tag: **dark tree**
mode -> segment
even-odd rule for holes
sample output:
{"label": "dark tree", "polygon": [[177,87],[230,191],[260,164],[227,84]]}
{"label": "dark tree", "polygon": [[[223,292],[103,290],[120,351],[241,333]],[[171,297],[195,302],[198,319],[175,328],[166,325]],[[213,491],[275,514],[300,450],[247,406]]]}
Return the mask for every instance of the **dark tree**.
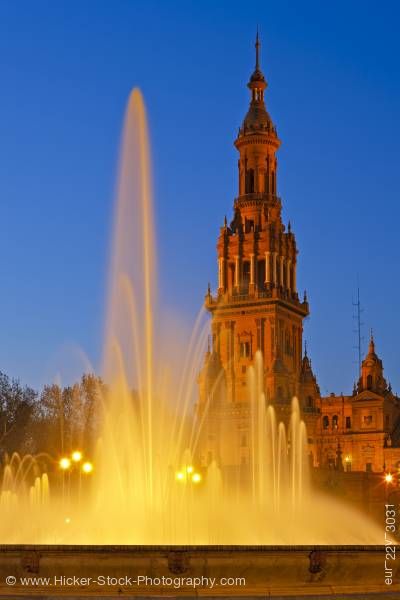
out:
{"label": "dark tree", "polygon": [[101,408],[105,387],[100,378],[90,374],[85,374],[79,383],[63,388],[57,385],[45,386],[38,401],[32,425],[32,435],[36,452],[47,452],[56,458],[63,454],[67,454],[76,449],[82,450],[88,454],[92,452],[99,434],[99,427],[101,419]]}
{"label": "dark tree", "polygon": [[0,372],[0,455],[11,454],[15,451],[22,453],[31,452],[33,443],[30,428],[31,422],[35,409],[35,404],[37,397],[37,393],[32,389],[28,387],[22,387],[18,380],[9,378],[8,376]]}

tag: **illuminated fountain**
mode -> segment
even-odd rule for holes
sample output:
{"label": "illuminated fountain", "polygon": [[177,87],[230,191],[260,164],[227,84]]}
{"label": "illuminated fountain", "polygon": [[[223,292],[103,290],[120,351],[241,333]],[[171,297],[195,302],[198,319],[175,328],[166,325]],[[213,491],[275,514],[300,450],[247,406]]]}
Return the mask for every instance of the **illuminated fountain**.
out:
{"label": "illuminated fountain", "polygon": [[[288,428],[277,422],[273,406],[267,406],[260,385],[260,356],[249,374],[250,403],[252,407],[251,478],[247,491],[239,488],[233,492],[225,483],[222,469],[214,462],[205,470],[196,463],[199,424],[193,417],[193,405],[197,391],[196,381],[206,344],[207,330],[200,312],[188,346],[182,350],[176,336],[176,325],[168,331],[168,319],[162,313],[158,300],[148,137],[144,105],[140,93],[135,89],[129,99],[122,142],[109,287],[110,293],[104,352],[104,377],[109,389],[104,398],[103,430],[93,460],[94,468],[87,471],[88,478],[81,484],[82,470],[71,471],[66,461],[61,483],[49,492],[47,475],[16,467],[16,459],[5,469],[0,498],[0,543],[145,544],[250,544],[377,543],[381,541],[380,529],[356,512],[314,492],[309,483],[306,430],[295,398]],[[80,478],[72,488],[70,478]]]}

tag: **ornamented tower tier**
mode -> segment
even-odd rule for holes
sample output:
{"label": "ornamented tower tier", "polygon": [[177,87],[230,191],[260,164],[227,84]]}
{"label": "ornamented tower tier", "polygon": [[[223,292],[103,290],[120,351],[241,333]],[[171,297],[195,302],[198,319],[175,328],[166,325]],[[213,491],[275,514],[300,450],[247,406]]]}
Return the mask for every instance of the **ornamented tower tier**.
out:
{"label": "ornamented tower tier", "polygon": [[199,379],[200,389],[199,412],[204,414],[205,408],[217,418],[217,411],[234,409],[242,432],[241,443],[245,446],[246,415],[248,411],[247,369],[254,363],[257,350],[262,351],[263,361],[264,389],[268,401],[273,402],[281,412],[288,413],[292,396],[301,395],[302,366],[302,322],[309,313],[308,300],[299,301],[296,279],[297,251],[295,237],[289,225],[286,230],[281,217],[281,201],[277,192],[277,151],[280,145],[275,125],[266,109],[264,98],[267,83],[261,70],[259,57],[260,43],[257,33],[255,69],[248,84],[251,95],[249,108],[234,143],[239,153],[238,168],[238,195],[234,202],[233,220],[228,224],[226,216],[217,242],[218,264],[218,290],[215,296],[208,291],[205,304],[212,317],[212,346],[206,356],[205,364]]}

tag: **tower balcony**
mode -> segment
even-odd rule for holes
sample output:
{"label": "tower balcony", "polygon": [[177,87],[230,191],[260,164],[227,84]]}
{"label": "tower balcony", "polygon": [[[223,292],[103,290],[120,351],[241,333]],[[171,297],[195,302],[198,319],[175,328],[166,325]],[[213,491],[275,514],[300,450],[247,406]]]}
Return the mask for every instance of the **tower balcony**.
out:
{"label": "tower balcony", "polygon": [[280,286],[271,286],[264,289],[260,289],[256,287],[252,290],[244,288],[230,292],[228,291],[224,293],[221,291],[214,295],[209,291],[205,297],[205,308],[211,312],[217,310],[237,306],[266,303],[267,304],[279,302],[287,305],[301,313],[304,317],[309,314],[309,306],[307,300],[300,302],[299,297],[297,292],[292,292]]}
{"label": "tower balcony", "polygon": [[260,192],[252,192],[250,193],[246,193],[235,198],[234,203],[234,208],[240,208],[256,206],[267,203],[272,204],[276,204],[281,206],[281,198],[275,194]]}

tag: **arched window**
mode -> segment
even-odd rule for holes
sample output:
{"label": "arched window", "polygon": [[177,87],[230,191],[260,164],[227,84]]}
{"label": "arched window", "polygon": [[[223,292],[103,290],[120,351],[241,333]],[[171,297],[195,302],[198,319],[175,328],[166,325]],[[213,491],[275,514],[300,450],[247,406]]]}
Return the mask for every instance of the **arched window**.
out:
{"label": "arched window", "polygon": [[254,220],[245,218],[245,233],[248,233],[254,231]]}
{"label": "arched window", "polygon": [[246,174],[245,193],[253,193],[254,191],[254,170],[249,168],[246,172]]}
{"label": "arched window", "polygon": [[276,194],[276,177],[275,172],[272,172],[271,175],[271,190],[272,194]]}
{"label": "arched window", "polygon": [[270,183],[269,172],[267,171],[265,172],[264,181],[264,192],[268,194],[270,191]]}
{"label": "arched window", "polygon": [[229,289],[231,292],[234,288],[235,284],[235,263],[229,263],[229,276],[228,283]]}
{"label": "arched window", "polygon": [[250,263],[249,261],[245,261],[243,262],[242,275],[242,283],[243,291],[247,292],[249,287],[250,279]]}
{"label": "arched window", "polygon": [[259,290],[263,290],[265,286],[265,260],[260,260],[258,261],[257,262],[257,285]]}
{"label": "arched window", "polygon": [[338,429],[338,416],[336,415],[335,414],[332,418],[332,429]]}
{"label": "arched window", "polygon": [[248,358],[250,357],[251,349],[249,340],[244,342],[240,342],[239,350],[240,352],[240,358]]}
{"label": "arched window", "polygon": [[311,408],[313,405],[313,400],[312,396],[308,396],[307,399],[307,407]]}
{"label": "arched window", "polygon": [[367,389],[372,389],[372,387],[373,379],[371,374],[370,373],[367,377]]}
{"label": "arched window", "polygon": [[329,427],[329,418],[326,414],[323,418],[323,429],[328,429]]}

